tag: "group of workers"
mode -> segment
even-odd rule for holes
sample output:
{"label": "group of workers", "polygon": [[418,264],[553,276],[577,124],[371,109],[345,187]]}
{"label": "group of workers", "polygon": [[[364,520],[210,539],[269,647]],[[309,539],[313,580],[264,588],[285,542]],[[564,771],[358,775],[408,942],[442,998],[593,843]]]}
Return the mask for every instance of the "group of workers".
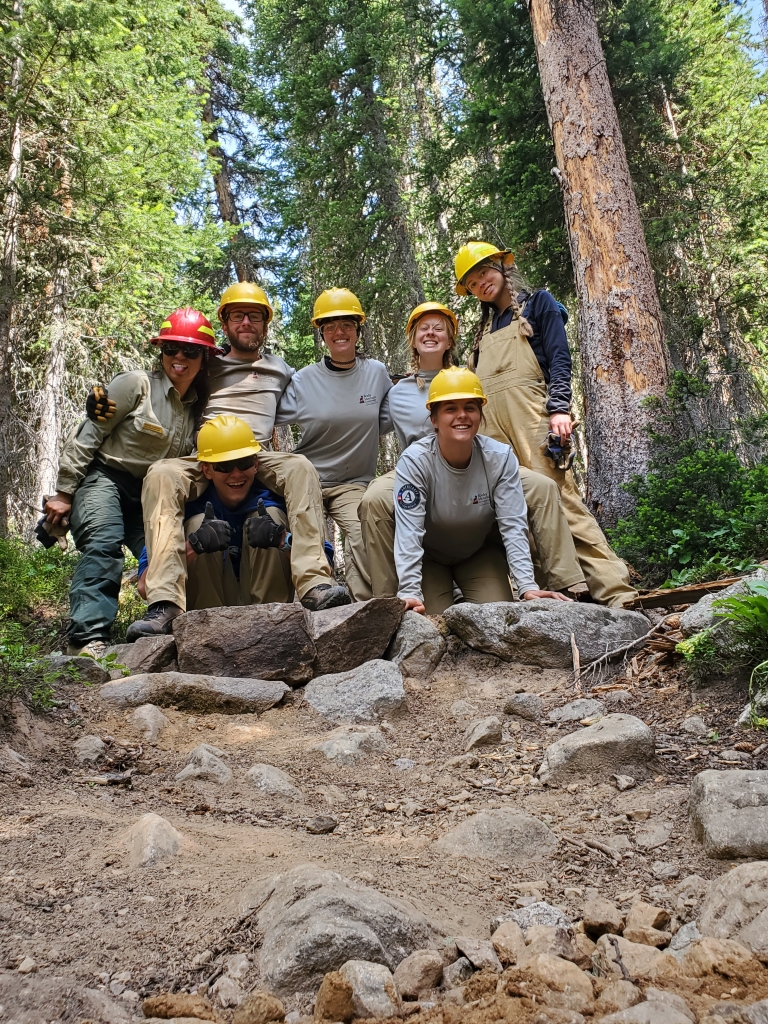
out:
{"label": "group of workers", "polygon": [[[457,366],[457,316],[441,302],[423,302],[409,316],[405,334],[412,354],[411,373],[394,384],[384,364],[361,353],[358,345],[365,314],[357,297],[345,288],[328,289],[315,302],[312,320],[328,352],[320,361],[296,371],[264,348],[274,308],[262,288],[246,281],[230,286],[222,296],[217,314],[228,348],[218,348],[213,327],[202,313],[188,308],[173,312],[151,342],[160,351],[156,369],[126,371],[89,395],[85,418],[63,444],[56,494],[45,503],[46,529],[70,529],[81,556],[71,585],[68,653],[102,654],[116,616],[126,545],[139,560],[139,588],[149,608],[128,630],[128,640],[170,632],[175,618],[186,610],[299,599],[310,611],[396,594],[415,612],[438,615],[457,599],[476,602],[513,600],[512,579],[519,599],[590,600],[619,607],[636,596],[627,572],[582,501],[571,471],[571,363],[564,326],[567,313],[547,290],[520,291],[511,252],[471,240],[456,254],[456,293],[479,299],[481,314],[468,367]],[[395,471],[376,477],[380,436],[394,429],[402,451]],[[324,537],[326,513],[343,532],[346,587],[333,574],[333,550]],[[298,425],[301,437],[293,452],[272,450],[275,425]]]}

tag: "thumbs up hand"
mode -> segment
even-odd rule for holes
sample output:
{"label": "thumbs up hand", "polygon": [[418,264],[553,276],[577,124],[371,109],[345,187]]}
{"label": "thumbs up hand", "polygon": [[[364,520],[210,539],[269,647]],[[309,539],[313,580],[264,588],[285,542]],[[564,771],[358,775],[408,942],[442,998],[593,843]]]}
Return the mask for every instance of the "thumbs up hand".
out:
{"label": "thumbs up hand", "polygon": [[195,553],[202,554],[223,551],[229,547],[232,539],[232,530],[229,524],[223,520],[217,519],[211,502],[207,502],[204,519],[198,530],[188,536],[189,543]]}
{"label": "thumbs up hand", "polygon": [[245,526],[246,538],[249,545],[254,548],[280,548],[286,529],[274,521],[268,514],[263,500],[259,500],[257,507],[257,514],[248,519]]}

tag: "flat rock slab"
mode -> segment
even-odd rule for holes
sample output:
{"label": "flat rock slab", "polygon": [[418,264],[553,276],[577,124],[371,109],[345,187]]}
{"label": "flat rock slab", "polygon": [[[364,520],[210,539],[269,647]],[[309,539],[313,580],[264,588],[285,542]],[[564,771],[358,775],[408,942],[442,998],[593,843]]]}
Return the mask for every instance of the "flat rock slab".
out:
{"label": "flat rock slab", "polygon": [[583,665],[644,635],[650,628],[649,620],[639,613],[594,605],[559,602],[548,598],[524,602],[493,602],[485,604],[464,603],[451,606],[444,613],[444,619],[450,630],[471,648],[496,656],[505,661],[513,661],[548,668],[572,668],[570,635],[574,634]]}
{"label": "flat rock slab", "polygon": [[353,764],[371,753],[381,753],[387,749],[387,742],[381,730],[375,726],[362,726],[354,726],[340,727],[327,734],[322,741],[314,745],[311,749],[322,752],[328,760],[341,764]]}
{"label": "flat rock slab", "polygon": [[112,678],[122,678],[123,674],[119,666],[124,666],[131,674],[159,672],[176,668],[177,649],[174,637],[169,635],[162,635],[153,637],[143,637],[131,644],[113,645],[106,650],[105,657],[114,656],[114,664],[111,670]]}
{"label": "flat rock slab", "polygon": [[44,659],[46,666],[45,675],[53,682],[60,683],[75,683],[93,685],[99,685],[106,682],[110,678],[108,673],[94,658],[83,656],[53,655]]}
{"label": "flat rock slab", "polygon": [[404,677],[425,679],[431,676],[444,654],[447,646],[446,641],[437,628],[427,618],[412,611],[406,611],[398,629],[391,641],[384,657],[399,666]]}
{"label": "flat rock slab", "polygon": [[368,661],[382,658],[393,635],[400,625],[405,609],[404,602],[397,598],[379,598],[308,614],[310,633],[316,647],[316,656],[313,671],[315,676],[347,671],[355,668]]}
{"label": "flat rock slab", "polygon": [[546,749],[538,775],[544,784],[557,784],[577,778],[581,780],[588,776],[606,777],[630,767],[638,774],[647,771],[655,751],[653,733],[639,718],[624,714],[611,714],[604,717],[594,725],[579,730],[559,740]]}
{"label": "flat rock slab", "polygon": [[406,708],[406,698],[401,672],[391,661],[374,660],[348,672],[328,674],[313,679],[304,690],[304,697],[308,704],[329,721],[338,722],[376,722],[396,715]]}
{"label": "flat rock slab", "polygon": [[549,721],[555,723],[562,723],[577,722],[603,713],[605,709],[601,701],[589,698],[579,698],[563,706],[551,710],[547,716]]}
{"label": "flat rock slab", "polygon": [[283,682],[251,678],[233,678],[175,672],[163,672],[137,675],[104,684],[100,690],[101,698],[124,709],[150,703],[163,707],[175,706],[180,709],[202,714],[211,713],[237,714],[250,712],[259,714],[278,704],[290,689]]}
{"label": "flat rock slab", "polygon": [[446,832],[435,844],[435,848],[444,853],[476,859],[496,860],[501,863],[530,861],[553,852],[558,844],[557,838],[545,824],[535,817],[509,809],[498,809],[479,812]]}
{"label": "flat rock slab", "polygon": [[258,907],[255,924],[263,938],[260,953],[260,974],[264,987],[277,994],[316,993],[325,974],[340,968],[349,960],[364,960],[385,965],[391,970],[417,949],[436,948],[443,943],[444,931],[432,923],[409,902],[385,896],[373,889],[312,865],[303,865],[249,886],[238,901],[238,916]]}
{"label": "flat rock slab", "polygon": [[689,800],[689,814],[694,833],[708,856],[722,859],[742,857],[768,857],[768,770],[705,770],[695,777],[691,786]]}
{"label": "flat rock slab", "polygon": [[214,676],[255,678],[269,680],[280,680],[293,686],[302,684],[312,677],[316,653],[315,644],[311,636],[307,611],[299,604],[270,603],[258,605],[198,610],[177,617],[172,624],[178,650],[178,664],[182,673],[204,673]]}
{"label": "flat rock slab", "polygon": [[699,918],[699,928],[703,936],[721,939],[731,939],[750,949],[763,963],[768,963],[768,862],[763,861],[736,866],[713,882],[701,907]]}

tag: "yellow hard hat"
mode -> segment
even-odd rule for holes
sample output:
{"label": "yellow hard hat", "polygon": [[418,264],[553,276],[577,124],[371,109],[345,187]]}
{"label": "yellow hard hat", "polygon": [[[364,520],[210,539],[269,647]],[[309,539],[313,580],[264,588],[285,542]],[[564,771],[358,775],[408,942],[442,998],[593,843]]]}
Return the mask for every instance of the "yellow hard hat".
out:
{"label": "yellow hard hat", "polygon": [[474,240],[468,242],[460,248],[455,258],[455,274],[458,283],[454,286],[456,294],[463,296],[469,294],[467,289],[461,282],[471,269],[486,259],[494,257],[501,257],[503,264],[508,265],[514,263],[514,256],[509,249],[501,249],[489,243]]}
{"label": "yellow hard hat", "polygon": [[433,403],[463,399],[479,399],[484,406],[487,401],[480,378],[469,369],[460,367],[449,367],[439,371],[431,382],[428,399],[426,405],[429,410]]}
{"label": "yellow hard hat", "polygon": [[312,325],[319,328],[321,320],[332,317],[350,316],[356,318],[360,324],[364,323],[366,318],[360,302],[356,295],[351,291],[345,288],[332,288],[324,291],[318,296],[314,304],[312,319]]}
{"label": "yellow hard hat", "polygon": [[197,461],[215,463],[237,459],[256,454],[261,450],[261,446],[247,423],[233,414],[223,414],[205,422],[199,432],[197,440]]}
{"label": "yellow hard hat", "polygon": [[250,303],[264,306],[267,312],[267,324],[273,318],[274,310],[264,290],[256,284],[251,282],[238,282],[228,287],[221,297],[218,309],[218,318],[223,323],[222,312],[227,304],[240,303]]}
{"label": "yellow hard hat", "polygon": [[440,313],[450,320],[454,326],[454,331],[458,331],[458,322],[456,317],[452,310],[443,304],[436,302],[425,302],[416,307],[410,314],[406,329],[406,335],[410,332],[415,323],[424,315],[430,312]]}

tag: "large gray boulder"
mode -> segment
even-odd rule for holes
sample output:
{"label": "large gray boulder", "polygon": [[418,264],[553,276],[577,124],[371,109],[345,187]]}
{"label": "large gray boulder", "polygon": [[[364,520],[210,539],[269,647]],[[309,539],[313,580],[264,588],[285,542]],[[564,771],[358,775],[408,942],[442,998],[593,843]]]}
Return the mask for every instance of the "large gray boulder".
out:
{"label": "large gray boulder", "polygon": [[504,808],[479,812],[449,830],[434,844],[436,849],[443,853],[475,859],[493,860],[500,863],[527,862],[552,853],[558,845],[558,839],[545,824],[533,816],[510,809]]}
{"label": "large gray boulder", "polygon": [[354,882],[336,873],[306,864],[250,885],[240,897],[238,909],[240,915],[258,907],[255,924],[263,938],[260,955],[260,974],[265,987],[279,995],[316,992],[325,973],[340,969],[348,960],[363,960],[384,965],[393,971],[398,964],[417,949],[436,948],[443,943],[443,929],[431,922],[408,901],[384,896],[372,888]]}
{"label": "large gray boulder", "polygon": [[577,778],[581,780],[588,776],[608,779],[610,775],[631,768],[633,775],[642,775],[648,771],[655,752],[654,739],[651,729],[636,717],[624,714],[609,714],[595,724],[563,737],[547,748],[538,773],[540,780],[546,784],[557,784]]}
{"label": "large gray boulder", "polygon": [[444,612],[444,619],[450,630],[472,648],[496,656],[505,661],[513,661],[549,668],[569,668],[573,665],[570,635],[574,634],[583,665],[644,635],[651,628],[648,619],[640,613],[595,605],[559,602],[551,598],[524,602],[495,602],[484,604],[463,603],[454,605]]}
{"label": "large gray boulder", "polygon": [[757,857],[768,857],[768,770],[705,770],[695,777],[691,786],[689,800],[689,814],[694,833],[708,856],[716,858]]}
{"label": "large gray boulder", "polygon": [[435,626],[424,616],[411,611],[406,611],[399,627],[391,641],[384,657],[399,666],[404,677],[408,677],[426,679],[432,674],[445,653],[446,641]]}
{"label": "large gray boulder", "polygon": [[317,675],[351,670],[368,661],[382,657],[401,621],[405,609],[404,602],[397,598],[377,598],[370,600],[308,614],[310,634],[315,643],[316,655],[313,672]]}
{"label": "large gray boulder", "polygon": [[680,615],[680,629],[685,637],[689,637],[705,629],[711,628],[719,622],[718,630],[727,625],[721,622],[716,614],[715,602],[731,596],[745,595],[749,593],[748,582],[768,579],[768,571],[760,569],[754,574],[746,577],[723,590],[712,594],[707,594]]}
{"label": "large gray boulder", "polygon": [[99,691],[102,699],[121,708],[129,708],[151,703],[161,707],[174,706],[184,710],[202,714],[211,713],[237,714],[250,712],[259,714],[279,703],[290,689],[283,682],[249,678],[231,678],[173,672],[164,672],[133,676],[104,684]]}
{"label": "large gray boulder", "polygon": [[373,660],[351,671],[318,676],[307,685],[304,691],[304,698],[317,712],[330,721],[337,722],[376,722],[396,715],[406,708],[406,697],[400,671],[391,661]]}
{"label": "large gray boulder", "polygon": [[123,678],[122,666],[131,674],[160,672],[177,669],[176,658],[177,652],[175,638],[169,635],[160,635],[152,637],[143,637],[130,644],[122,644],[109,647],[105,653],[105,658],[114,655],[114,667],[110,670],[111,678]]}
{"label": "large gray boulder", "polygon": [[305,682],[312,677],[316,651],[305,609],[299,604],[270,603],[259,605],[217,608],[192,611],[177,617],[172,624],[178,650],[178,662],[181,672],[203,673],[215,676],[240,677],[279,680],[294,686]]}
{"label": "large gray boulder", "polygon": [[751,950],[762,962],[768,964],[768,862],[760,861],[736,866],[713,882],[701,907],[698,926],[702,936],[720,939],[732,939]]}

